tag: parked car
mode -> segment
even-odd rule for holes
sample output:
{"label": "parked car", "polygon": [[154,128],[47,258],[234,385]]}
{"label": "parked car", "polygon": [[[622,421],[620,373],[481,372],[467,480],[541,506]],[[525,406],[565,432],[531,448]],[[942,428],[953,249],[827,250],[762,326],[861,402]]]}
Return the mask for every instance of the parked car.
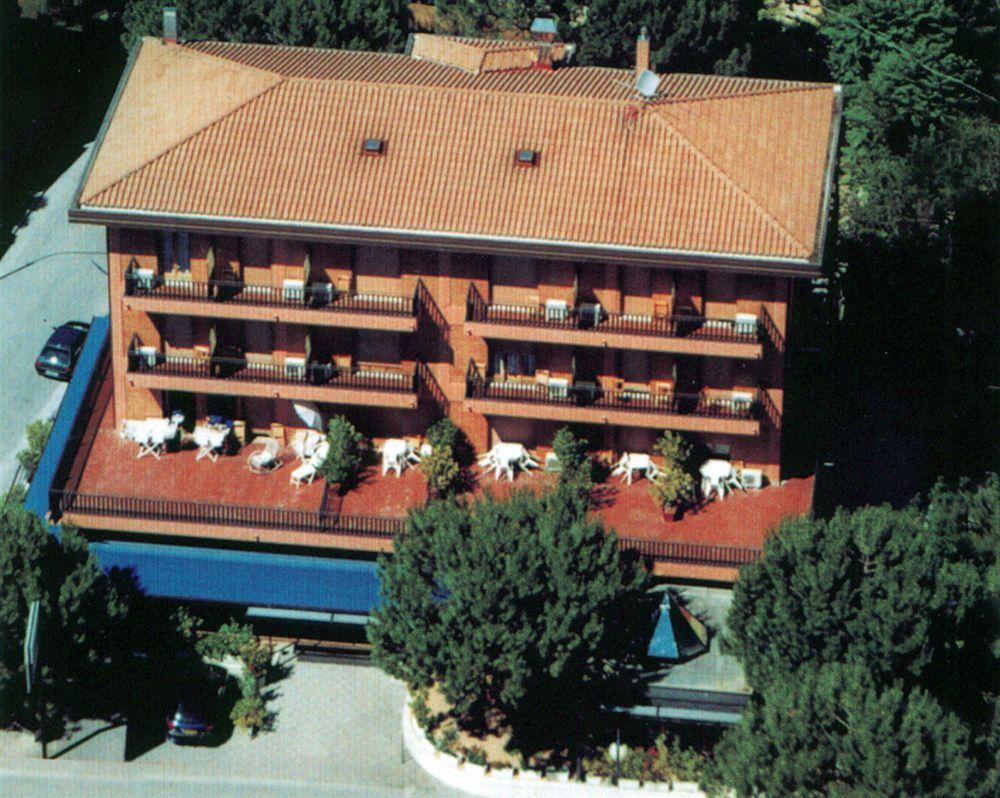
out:
{"label": "parked car", "polygon": [[209,743],[214,741],[218,732],[218,726],[227,713],[225,705],[225,697],[227,693],[227,678],[225,672],[215,667],[210,667],[183,683],[179,689],[179,696],[174,711],[166,718],[166,740],[176,744],[184,744]]}
{"label": "parked car", "polygon": [[69,381],[75,366],[90,326],[86,322],[72,321],[55,328],[35,362],[35,370],[40,376]]}

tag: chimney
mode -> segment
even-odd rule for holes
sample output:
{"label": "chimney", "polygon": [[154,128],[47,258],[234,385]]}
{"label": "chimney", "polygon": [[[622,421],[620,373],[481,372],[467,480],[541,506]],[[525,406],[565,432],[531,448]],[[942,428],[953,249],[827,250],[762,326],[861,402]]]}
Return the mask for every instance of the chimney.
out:
{"label": "chimney", "polygon": [[638,75],[645,71],[650,69],[650,45],[646,26],[642,26],[640,33],[636,41],[636,56],[635,73]]}
{"label": "chimney", "polygon": [[167,43],[176,44],[178,39],[177,11],[175,7],[163,7],[163,42]]}

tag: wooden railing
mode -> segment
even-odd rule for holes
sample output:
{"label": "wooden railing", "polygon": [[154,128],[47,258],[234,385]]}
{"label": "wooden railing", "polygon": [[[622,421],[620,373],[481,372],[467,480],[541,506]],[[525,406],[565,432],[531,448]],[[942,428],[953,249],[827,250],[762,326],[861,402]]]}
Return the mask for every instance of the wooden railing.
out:
{"label": "wooden railing", "polygon": [[264,307],[297,308],[408,317],[416,315],[417,309],[415,297],[363,294],[335,289],[329,283],[314,283],[310,285],[276,287],[268,285],[256,285],[234,280],[218,280],[198,281],[181,278],[166,278],[161,275],[146,275],[132,271],[125,274],[125,294],[131,296],[144,296],[192,301],[229,303]]}
{"label": "wooden railing", "polygon": [[[67,490],[52,490],[50,496],[53,510],[60,516],[70,513],[85,515],[123,517],[133,519],[329,534],[390,540],[405,532],[405,518],[358,515],[342,515],[338,513],[263,506],[236,505],[187,500],[177,500],[85,493]],[[621,551],[632,551],[651,562],[663,562],[735,568],[756,561],[761,555],[760,549],[716,546],[707,544],[627,538],[618,538],[618,544]]]}
{"label": "wooden railing", "polygon": [[323,533],[389,539],[404,530],[405,518],[359,515],[343,515],[336,513],[263,506],[223,504],[212,502],[139,497],[87,493],[65,490],[53,490],[50,497],[53,509],[61,515],[68,513],[187,523]]}
{"label": "wooden railing", "polygon": [[147,352],[132,348],[129,352],[129,371],[135,373],[150,373],[168,376],[222,379],[239,382],[311,385],[335,388],[404,393],[416,393],[419,380],[417,372],[369,372],[341,369],[330,363],[308,363],[301,365],[251,362],[247,358],[214,356],[206,358]]}
{"label": "wooden railing", "polygon": [[760,558],[762,550],[754,548],[729,547],[685,542],[652,540],[631,538],[618,538],[619,548],[623,551],[635,551],[639,556],[654,562],[666,562],[697,565],[735,568],[754,562]]}
{"label": "wooden railing", "polygon": [[552,308],[487,304],[474,285],[470,285],[467,301],[467,321],[550,329],[583,330],[606,333],[697,339],[701,340],[746,343],[760,343],[760,321],[745,323],[730,319],[683,315],[657,317],[634,314],[613,314],[600,309],[586,312],[579,308]]}
{"label": "wooden railing", "polygon": [[[521,402],[554,406],[578,406],[649,413],[685,415],[712,418],[747,420],[759,420],[761,412],[760,400],[743,401],[729,397],[667,391],[655,391],[637,388],[614,390],[604,388],[597,383],[575,383],[567,386],[537,383],[530,381],[499,380],[483,376],[471,361],[467,373],[467,398],[475,399]],[[770,407],[773,412],[777,412],[772,403]]]}

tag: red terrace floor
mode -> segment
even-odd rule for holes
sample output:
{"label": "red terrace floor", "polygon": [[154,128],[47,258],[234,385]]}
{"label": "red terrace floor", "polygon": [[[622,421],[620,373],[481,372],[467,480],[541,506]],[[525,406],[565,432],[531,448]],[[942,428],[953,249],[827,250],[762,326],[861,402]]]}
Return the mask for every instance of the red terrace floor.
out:
{"label": "red terrace floor", "polygon": [[[811,507],[814,477],[788,480],[780,486],[771,486],[759,491],[731,494],[721,501],[715,499],[697,510],[688,512],[679,520],[668,520],[655,503],[649,491],[649,482],[644,479],[636,479],[631,486],[614,478],[595,487],[594,497],[598,505],[597,513],[606,527],[615,529],[620,537],[699,543],[723,546],[759,548],[768,534],[786,517],[808,514]],[[519,487],[539,492],[555,482],[554,475],[535,471],[529,475],[518,473],[513,483],[480,474],[475,492],[479,494],[488,491],[501,498]]]}
{"label": "red terrace floor", "polygon": [[[113,413],[109,404],[76,490],[83,493],[207,502],[222,504],[264,506],[316,511],[320,508],[325,487],[322,479],[297,489],[289,484],[289,475],[298,463],[290,449],[280,453],[285,465],[268,475],[251,474],[246,465],[247,449],[235,456],[220,456],[216,462],[195,459],[196,449],[163,454],[159,460],[149,456],[136,460],[137,445],[120,439],[113,425]],[[766,536],[785,517],[809,513],[812,498],[813,477],[793,480],[755,492],[732,494],[723,501],[716,500],[676,521],[666,519],[650,497],[648,480],[638,479],[631,486],[612,478],[594,491],[599,505],[597,512],[604,524],[623,537],[759,548]],[[422,505],[427,499],[426,481],[417,469],[409,469],[399,478],[391,473],[383,478],[376,467],[367,468],[359,486],[344,496],[339,508],[341,515],[405,516],[408,509]],[[518,473],[513,483],[477,473],[476,496],[488,491],[502,498],[518,487],[538,491],[552,485],[555,475],[537,471],[529,475]]]}

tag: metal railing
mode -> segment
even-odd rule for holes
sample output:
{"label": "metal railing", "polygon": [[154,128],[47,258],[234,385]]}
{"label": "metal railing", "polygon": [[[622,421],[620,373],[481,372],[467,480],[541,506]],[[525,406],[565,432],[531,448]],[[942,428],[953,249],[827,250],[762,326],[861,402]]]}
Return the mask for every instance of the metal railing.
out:
{"label": "metal railing", "polygon": [[250,361],[244,357],[191,357],[130,349],[129,354],[129,371],[135,373],[149,373],[167,376],[222,379],[240,382],[309,385],[346,389],[355,389],[384,392],[413,393],[417,391],[419,380],[417,372],[368,371],[342,369],[330,363],[286,363],[282,365]]}
{"label": "metal railing", "polygon": [[653,540],[630,538],[618,538],[620,551],[634,551],[640,556],[654,562],[667,562],[707,566],[728,567],[737,567],[754,562],[760,558],[762,550],[754,548],[729,547],[685,542]]}
{"label": "metal railing", "polygon": [[414,317],[417,311],[416,297],[377,295],[338,290],[328,283],[314,283],[309,285],[276,287],[267,285],[257,285],[235,280],[216,280],[200,281],[128,272],[125,275],[125,293],[129,296],[150,296],[160,298],[204,302],[216,302],[266,307],[308,309],[374,314],[386,316]]}
{"label": "metal railing", "polygon": [[483,376],[471,361],[467,376],[467,398],[519,402],[554,406],[580,406],[598,409],[623,410],[646,413],[673,414],[713,418],[744,420],[759,420],[761,407],[759,396],[749,402],[724,396],[658,391],[638,387],[613,390],[604,388],[598,383],[577,383],[569,385],[542,384],[529,381],[500,380]]}
{"label": "metal railing", "polygon": [[467,321],[539,328],[591,331],[595,332],[695,339],[699,340],[744,343],[759,343],[761,326],[759,320],[752,323],[729,319],[682,315],[658,317],[633,314],[612,314],[601,309],[585,310],[580,308],[538,307],[487,304],[474,285],[470,285],[467,301]]}
{"label": "metal railing", "polygon": [[200,524],[260,528],[289,531],[300,531],[390,539],[404,530],[405,518],[359,515],[343,515],[336,513],[263,506],[225,504],[190,500],[179,500],[86,493],[64,490],[52,490],[51,495],[52,507],[61,515],[69,513]]}

